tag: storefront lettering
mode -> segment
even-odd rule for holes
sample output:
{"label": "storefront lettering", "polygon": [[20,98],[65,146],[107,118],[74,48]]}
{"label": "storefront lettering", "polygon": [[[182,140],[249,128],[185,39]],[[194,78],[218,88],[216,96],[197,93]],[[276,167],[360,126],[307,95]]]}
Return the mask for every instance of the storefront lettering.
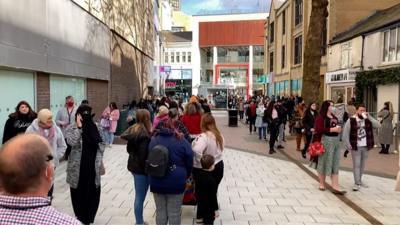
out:
{"label": "storefront lettering", "polygon": [[177,82],[173,82],[169,81],[170,82],[165,82],[165,88],[170,88],[168,89],[175,88],[177,86],[176,83]]}
{"label": "storefront lettering", "polygon": [[342,70],[343,71],[338,71],[331,73],[327,73],[326,76],[327,79],[326,80],[327,83],[347,82],[348,81],[355,81],[356,73],[356,71]]}

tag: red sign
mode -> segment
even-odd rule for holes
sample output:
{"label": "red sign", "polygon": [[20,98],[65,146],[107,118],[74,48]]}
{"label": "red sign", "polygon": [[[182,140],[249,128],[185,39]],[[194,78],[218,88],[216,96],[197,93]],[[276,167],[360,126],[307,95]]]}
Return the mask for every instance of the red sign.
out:
{"label": "red sign", "polygon": [[165,82],[165,88],[172,89],[176,87],[176,82],[168,81],[169,82]]}

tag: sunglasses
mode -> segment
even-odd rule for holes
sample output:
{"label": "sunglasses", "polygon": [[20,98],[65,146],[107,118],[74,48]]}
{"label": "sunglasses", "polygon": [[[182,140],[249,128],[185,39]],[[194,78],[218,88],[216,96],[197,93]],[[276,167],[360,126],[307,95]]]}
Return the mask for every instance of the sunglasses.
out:
{"label": "sunglasses", "polygon": [[46,161],[48,162],[54,159],[55,158],[51,155],[46,155]]}

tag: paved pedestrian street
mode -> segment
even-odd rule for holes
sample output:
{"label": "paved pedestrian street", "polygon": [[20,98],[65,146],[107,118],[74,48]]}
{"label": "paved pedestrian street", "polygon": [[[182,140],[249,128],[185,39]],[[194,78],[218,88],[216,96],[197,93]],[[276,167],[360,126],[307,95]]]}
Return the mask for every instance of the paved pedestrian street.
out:
{"label": "paved pedestrian street", "polygon": [[[265,225],[272,224],[310,225],[315,224],[370,224],[367,220],[340,200],[329,191],[319,191],[317,182],[292,162],[231,149],[225,149],[224,155],[225,169],[224,178],[219,189],[220,217],[215,224],[261,224]],[[111,149],[107,148],[105,154],[106,175],[102,176],[102,189],[100,205],[95,224],[110,224],[114,225],[134,224],[133,202],[134,198],[133,181],[132,175],[126,169],[128,155],[124,145],[114,145]],[[347,197],[377,219],[384,224],[400,224],[400,195],[393,191],[395,180],[365,175],[365,181],[370,187],[359,192],[350,191],[352,184],[352,174],[348,172],[340,172],[340,180],[343,188],[348,191]],[[65,175],[66,163],[62,163],[57,169],[57,175],[55,181],[55,196],[53,204],[56,208],[73,216],[69,188],[65,181]],[[144,218],[151,224],[155,224],[155,204],[150,191],[145,202]],[[182,210],[182,224],[194,224],[195,206],[184,206]]]}

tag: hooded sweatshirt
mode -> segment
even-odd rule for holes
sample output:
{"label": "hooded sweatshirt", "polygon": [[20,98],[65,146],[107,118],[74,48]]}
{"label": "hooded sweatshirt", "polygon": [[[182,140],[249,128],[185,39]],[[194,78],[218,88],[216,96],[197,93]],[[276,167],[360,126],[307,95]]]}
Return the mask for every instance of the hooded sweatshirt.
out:
{"label": "hooded sweatshirt", "polygon": [[31,124],[34,119],[35,118],[31,118],[28,116],[21,115],[17,118],[14,114],[10,114],[8,119],[6,122],[4,129],[3,138],[2,142],[3,144],[9,140],[17,135],[25,132],[26,130]]}
{"label": "hooded sweatshirt", "polygon": [[[50,141],[48,137],[44,136],[49,142],[49,143],[52,148],[54,159],[54,163],[56,167],[57,167],[59,163],[59,159],[63,156],[67,147],[62,133],[60,128],[58,127],[54,121],[53,122],[53,126],[52,126],[55,130],[54,137],[50,139]],[[39,120],[35,119],[29,127],[27,128],[26,133],[33,133],[38,134],[43,136],[41,133],[39,125]],[[48,131],[47,134],[49,133]]]}

